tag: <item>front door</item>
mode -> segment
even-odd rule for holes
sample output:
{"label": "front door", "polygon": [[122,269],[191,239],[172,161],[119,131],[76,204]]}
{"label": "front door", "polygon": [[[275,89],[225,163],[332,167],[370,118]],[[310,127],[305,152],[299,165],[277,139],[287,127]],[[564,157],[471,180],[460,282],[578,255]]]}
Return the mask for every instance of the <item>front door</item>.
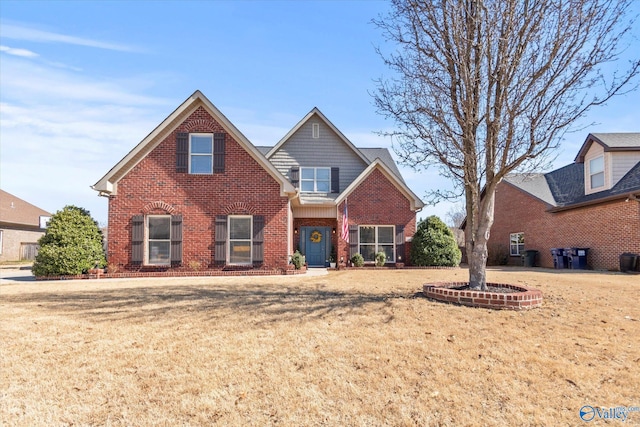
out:
{"label": "front door", "polygon": [[303,236],[305,239],[305,254],[308,265],[312,267],[324,267],[327,256],[327,248],[331,238],[329,227],[303,227]]}

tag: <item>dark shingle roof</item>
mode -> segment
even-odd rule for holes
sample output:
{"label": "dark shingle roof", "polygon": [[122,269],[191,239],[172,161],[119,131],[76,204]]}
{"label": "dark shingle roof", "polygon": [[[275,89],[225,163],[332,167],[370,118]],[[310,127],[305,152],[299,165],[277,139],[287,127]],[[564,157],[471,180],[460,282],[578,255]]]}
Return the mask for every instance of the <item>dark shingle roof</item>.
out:
{"label": "dark shingle roof", "polygon": [[380,158],[381,161],[403,182],[405,182],[398,168],[396,163],[393,159],[390,152],[387,148],[358,148],[358,150],[368,158],[372,163],[376,158]]}

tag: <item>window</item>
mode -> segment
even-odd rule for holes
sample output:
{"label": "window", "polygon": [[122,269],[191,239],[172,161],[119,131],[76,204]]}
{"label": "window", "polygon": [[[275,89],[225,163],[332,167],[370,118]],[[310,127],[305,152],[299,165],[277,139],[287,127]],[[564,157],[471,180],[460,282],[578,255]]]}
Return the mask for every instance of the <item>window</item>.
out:
{"label": "window", "polygon": [[213,134],[189,134],[189,173],[194,174],[213,174]]}
{"label": "window", "polygon": [[147,217],[147,255],[148,257],[147,264],[152,265],[165,265],[170,264],[171,228],[171,216],[167,215],[151,215]]}
{"label": "window", "polygon": [[3,230],[0,230],[0,256],[3,252]]}
{"label": "window", "polygon": [[604,172],[604,156],[600,156],[589,161],[589,167],[590,181],[591,189],[602,187],[605,185]]}
{"label": "window", "polygon": [[229,255],[228,253],[229,264],[244,265],[250,265],[252,262],[252,216],[228,216],[229,224],[228,223],[229,234]]}
{"label": "window", "polygon": [[312,126],[312,138],[314,139],[318,139],[319,137],[319,124],[317,123],[313,123]]}
{"label": "window", "polygon": [[360,252],[366,262],[374,262],[376,253],[380,251],[385,252],[387,262],[395,262],[395,252],[394,237],[395,235],[394,226],[359,226],[359,238]]}
{"label": "window", "polygon": [[510,256],[518,256],[524,253],[524,233],[511,233],[510,236]]}
{"label": "window", "polygon": [[316,192],[329,193],[331,189],[331,168],[301,168],[301,191],[306,192]]}

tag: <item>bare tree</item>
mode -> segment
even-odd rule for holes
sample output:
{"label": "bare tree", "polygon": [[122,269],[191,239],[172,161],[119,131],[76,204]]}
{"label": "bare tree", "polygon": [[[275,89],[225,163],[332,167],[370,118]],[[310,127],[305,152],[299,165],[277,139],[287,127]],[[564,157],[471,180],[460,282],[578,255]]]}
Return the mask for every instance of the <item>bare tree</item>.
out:
{"label": "bare tree", "polygon": [[457,203],[449,208],[446,214],[447,221],[449,226],[455,228],[459,229],[462,225],[466,216],[466,209],[464,203]]}
{"label": "bare tree", "polygon": [[466,216],[465,240],[469,261],[469,283],[472,288],[486,289],[487,244],[494,216],[495,189],[504,176],[513,171],[530,171],[549,165],[549,155],[572,125],[592,107],[603,103],[619,92],[638,75],[640,63],[637,57],[621,67],[618,59],[632,36],[633,18],[627,19],[633,0],[393,0],[389,15],[374,21],[394,47],[393,53],[379,52],[387,65],[395,72],[395,77],[379,80],[375,100],[379,113],[395,120],[399,130],[393,133],[395,150],[404,163],[417,169],[439,164],[441,174],[453,180],[455,194],[438,194],[443,197],[465,194]]}

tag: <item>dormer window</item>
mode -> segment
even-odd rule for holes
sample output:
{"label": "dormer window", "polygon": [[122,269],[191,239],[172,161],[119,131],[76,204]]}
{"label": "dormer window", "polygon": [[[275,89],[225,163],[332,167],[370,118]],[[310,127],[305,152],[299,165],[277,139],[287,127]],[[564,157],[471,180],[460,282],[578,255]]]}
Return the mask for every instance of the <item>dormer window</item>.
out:
{"label": "dormer window", "polygon": [[604,168],[604,156],[599,156],[589,161],[589,168],[590,186],[591,190],[599,188],[604,187],[605,183]]}

